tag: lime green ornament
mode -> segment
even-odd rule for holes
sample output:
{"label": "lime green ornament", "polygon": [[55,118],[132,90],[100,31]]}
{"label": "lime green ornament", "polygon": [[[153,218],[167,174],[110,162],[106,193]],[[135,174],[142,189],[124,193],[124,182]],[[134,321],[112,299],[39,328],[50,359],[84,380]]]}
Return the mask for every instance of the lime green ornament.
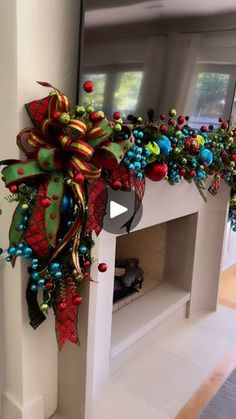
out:
{"label": "lime green ornament", "polygon": [[204,147],[205,142],[204,138],[200,135],[197,135],[197,140],[199,144],[203,147]]}
{"label": "lime green ornament", "polygon": [[146,146],[146,147],[149,151],[151,153],[150,156],[147,157],[147,163],[151,163],[155,161],[160,153],[160,149],[157,143],[153,142],[149,142]]}
{"label": "lime green ornament", "polygon": [[174,150],[175,155],[176,154],[179,154],[181,152],[180,148],[176,147]]}
{"label": "lime green ornament", "polygon": [[100,111],[97,112],[99,116],[99,117],[104,118],[105,117],[105,113],[104,112],[100,110]]}

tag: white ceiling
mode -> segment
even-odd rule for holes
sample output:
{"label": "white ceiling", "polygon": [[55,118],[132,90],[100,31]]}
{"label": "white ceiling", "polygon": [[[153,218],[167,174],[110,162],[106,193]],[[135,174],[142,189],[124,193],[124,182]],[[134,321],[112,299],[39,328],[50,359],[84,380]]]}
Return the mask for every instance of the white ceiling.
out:
{"label": "white ceiling", "polygon": [[194,16],[209,15],[223,13],[227,13],[236,11],[236,0],[153,0],[149,1],[131,0],[87,0],[87,8],[85,20],[87,27],[92,27],[131,23],[155,20],[155,19],[162,18]]}

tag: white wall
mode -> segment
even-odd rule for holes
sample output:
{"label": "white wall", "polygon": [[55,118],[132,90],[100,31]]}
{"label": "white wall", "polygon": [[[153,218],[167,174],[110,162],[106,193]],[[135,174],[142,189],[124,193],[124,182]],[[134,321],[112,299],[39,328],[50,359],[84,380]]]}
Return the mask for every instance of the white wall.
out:
{"label": "white wall", "polygon": [[[36,98],[40,98],[48,94],[49,90],[38,86],[34,81],[41,80],[50,82],[65,92],[74,100],[76,91],[79,1],[71,0],[67,2],[63,0],[35,0],[30,2],[26,0],[11,0],[0,3],[0,28],[1,62],[0,73],[1,101],[0,106],[2,139],[1,158],[18,157],[18,151],[15,144],[15,138],[18,130],[30,124],[24,108],[24,103]],[[54,315],[50,315],[48,320],[35,332],[28,324],[27,308],[25,303],[26,273],[25,266],[21,271],[19,261],[14,271],[8,265],[3,272],[3,291],[1,304],[4,304],[5,365],[4,400],[4,419],[15,419],[26,418],[43,419],[51,416],[57,407],[58,373],[58,363],[57,346],[54,328]],[[10,211],[7,206],[2,219],[1,230],[1,244],[7,245],[7,233],[10,223]]]}

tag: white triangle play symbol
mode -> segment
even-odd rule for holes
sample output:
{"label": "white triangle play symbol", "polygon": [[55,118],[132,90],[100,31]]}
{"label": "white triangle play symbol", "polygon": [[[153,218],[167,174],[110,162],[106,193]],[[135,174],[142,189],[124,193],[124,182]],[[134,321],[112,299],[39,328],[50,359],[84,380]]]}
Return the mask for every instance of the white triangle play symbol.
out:
{"label": "white triangle play symbol", "polygon": [[112,219],[128,211],[128,208],[122,205],[121,205],[114,201],[110,201],[110,218]]}

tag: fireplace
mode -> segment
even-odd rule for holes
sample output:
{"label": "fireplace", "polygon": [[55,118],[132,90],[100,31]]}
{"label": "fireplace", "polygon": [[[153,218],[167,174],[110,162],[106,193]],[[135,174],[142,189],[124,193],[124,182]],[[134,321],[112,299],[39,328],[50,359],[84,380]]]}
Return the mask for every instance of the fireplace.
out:
{"label": "fireplace", "polygon": [[[199,311],[216,309],[225,223],[227,215],[229,191],[223,184],[216,197],[208,196],[205,204],[195,186],[182,182],[173,188],[164,182],[147,182],[143,205],[143,218],[132,233],[119,236],[113,235],[103,230],[98,238],[94,236],[95,245],[93,249],[93,257],[97,262],[92,265],[92,278],[98,282],[89,284],[89,323],[87,363],[87,385],[92,391],[91,399],[96,398],[113,373],[118,370],[146,345],[150,343],[153,336],[157,337],[179,318],[188,317]],[[133,257],[139,260],[139,265],[144,272],[142,289],[138,292],[118,302],[117,304],[125,303],[114,311],[113,298],[115,261],[118,257],[126,259]],[[100,273],[97,269],[98,262],[104,262],[108,264],[108,272]]]}

